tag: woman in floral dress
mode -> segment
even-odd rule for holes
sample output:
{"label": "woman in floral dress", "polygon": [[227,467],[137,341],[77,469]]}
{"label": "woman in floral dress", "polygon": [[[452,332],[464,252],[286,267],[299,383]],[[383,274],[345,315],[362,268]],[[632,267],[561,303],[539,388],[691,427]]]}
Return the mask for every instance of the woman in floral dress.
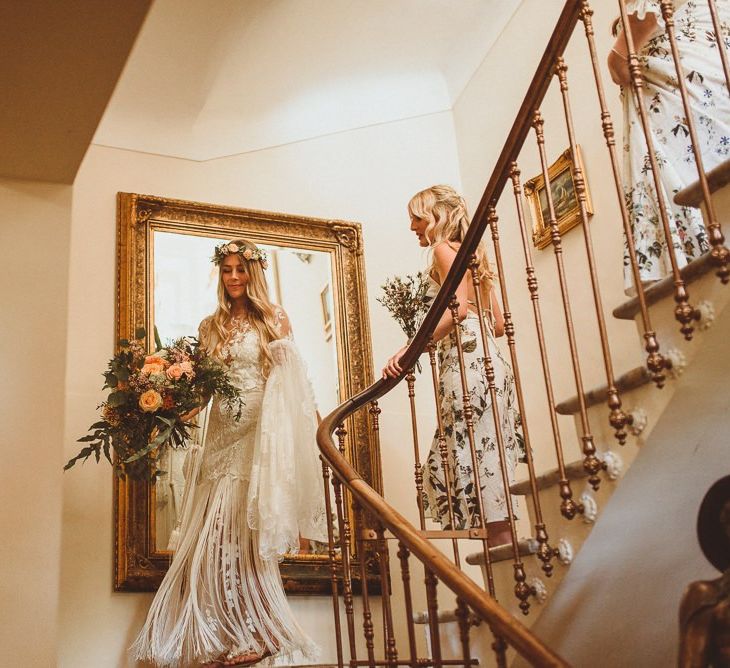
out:
{"label": "woman in floral dress", "polygon": [[[680,268],[709,250],[708,238],[700,210],[676,205],[673,201],[675,194],[697,180],[698,173],[677,81],[677,75],[658,0],[632,0],[625,2],[644,84],[642,94],[649,118],[652,143],[656,153],[664,199],[667,206],[673,245]],[[730,97],[724,77],[708,6],[705,0],[675,0],[675,30],[684,78],[690,101],[704,168],[708,171],[730,157]],[[623,34],[619,34],[609,56],[608,65],[614,82],[621,86],[624,110],[624,192],[632,224],[636,254],[642,282],[651,283],[671,273],[671,266],[668,256],[645,139],[631,87],[626,44]],[[722,27],[721,43],[725,49],[730,48],[730,0],[715,0]],[[627,251],[624,260],[626,290],[630,293],[634,289]]]}
{"label": "woman in floral dress", "polygon": [[[436,433],[423,469],[424,483],[424,506],[427,516],[440,523],[444,529],[466,529],[480,524],[470,444],[464,419],[463,393],[451,312],[447,310],[434,330],[433,338],[437,343],[439,378],[438,399],[448,454],[448,465],[454,527],[450,522],[448,492]],[[459,308],[460,329],[468,387],[473,415],[475,443],[482,500],[487,522],[490,546],[510,542],[510,524],[500,464],[495,421],[485,371],[485,357],[471,276],[468,271],[456,292]],[[429,282],[428,299],[435,297],[452,264],[469,225],[464,199],[449,186],[438,185],[419,192],[410,201],[408,207],[411,225],[422,247],[429,247],[432,252],[432,263],[428,270]],[[511,482],[516,464],[524,452],[512,370],[497,346],[494,337],[503,334],[503,320],[493,287],[493,277],[488,264],[485,244],[482,239],[476,253],[481,283],[481,302],[487,312],[489,352],[494,370],[499,419],[506,454],[508,475]],[[402,372],[399,362],[406,346],[392,356],[383,370],[384,376],[395,377]],[[512,497],[514,517],[518,514],[518,500]]]}

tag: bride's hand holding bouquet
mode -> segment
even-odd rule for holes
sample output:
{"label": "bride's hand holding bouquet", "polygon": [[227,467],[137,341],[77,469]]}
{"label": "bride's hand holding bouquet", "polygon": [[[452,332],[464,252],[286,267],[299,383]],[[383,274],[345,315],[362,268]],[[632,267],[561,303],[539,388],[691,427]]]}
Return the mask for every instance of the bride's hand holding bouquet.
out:
{"label": "bride's hand holding bouquet", "polygon": [[[240,390],[233,386],[227,376],[225,367],[205,353],[196,339],[183,337],[150,355],[146,353],[143,343],[145,332],[141,329],[136,332],[136,340],[120,340],[120,350],[109,362],[103,387],[111,392],[100,406],[102,419],[92,424],[87,435],[77,440],[87,445],[63,467],[68,470],[79,460],[84,461],[93,455],[98,463],[103,455],[112,464],[117,475],[140,479],[154,479],[158,473],[157,461],[165,447],[184,447],[194,426],[190,421],[215,394],[220,395],[238,420],[243,406]],[[112,459],[112,449],[117,457]]]}

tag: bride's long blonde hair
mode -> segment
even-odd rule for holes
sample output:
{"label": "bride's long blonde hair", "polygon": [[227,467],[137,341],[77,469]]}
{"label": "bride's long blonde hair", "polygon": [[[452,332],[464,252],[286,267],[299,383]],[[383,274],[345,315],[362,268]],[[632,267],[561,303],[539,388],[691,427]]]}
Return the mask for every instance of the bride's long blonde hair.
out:
{"label": "bride's long blonde hair", "polygon": [[[431,248],[442,242],[449,242],[461,244],[470,224],[465,201],[450,185],[434,185],[415,194],[407,205],[410,216],[429,221],[424,233]],[[489,265],[485,241],[481,238],[475,252],[478,263],[478,275],[481,282],[482,293],[488,297],[496,276]],[[428,270],[433,277],[437,272],[432,258]]]}
{"label": "bride's long blonde hair", "polygon": [[[277,308],[269,300],[268,286],[262,261],[258,259],[245,259],[241,253],[237,253],[249,278],[246,288],[248,319],[252,328],[258,332],[264,366],[264,374],[267,375],[273,360],[268,348],[270,342],[281,338]],[[222,360],[221,350],[231,338],[231,303],[223,282],[223,262],[219,266],[219,273],[217,290],[218,306],[213,315],[205,321],[201,331],[201,343],[210,355]],[[257,246],[248,240],[240,238],[230,241],[229,244],[235,244],[243,251],[249,249],[253,252],[259,250]]]}

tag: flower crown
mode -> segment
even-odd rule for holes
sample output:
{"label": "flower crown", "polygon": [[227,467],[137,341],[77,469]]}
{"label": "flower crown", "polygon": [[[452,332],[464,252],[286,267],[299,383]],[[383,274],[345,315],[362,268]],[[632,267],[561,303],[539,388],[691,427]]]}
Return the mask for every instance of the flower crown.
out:
{"label": "flower crown", "polygon": [[256,260],[260,261],[264,269],[268,269],[268,257],[265,250],[258,248],[253,249],[231,242],[219,245],[215,247],[214,254],[212,258],[213,263],[217,266],[222,264],[226,256],[233,254],[237,254],[243,259],[249,261]]}

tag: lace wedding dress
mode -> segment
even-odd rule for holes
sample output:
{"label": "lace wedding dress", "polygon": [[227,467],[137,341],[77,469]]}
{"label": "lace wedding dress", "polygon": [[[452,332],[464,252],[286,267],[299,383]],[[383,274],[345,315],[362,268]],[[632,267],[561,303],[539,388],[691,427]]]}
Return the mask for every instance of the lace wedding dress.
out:
{"label": "lace wedding dress", "polygon": [[315,440],[316,420],[314,397],[302,361],[292,341],[283,338],[268,344],[275,363],[264,378],[259,337],[246,321],[234,321],[232,335],[222,351],[232,382],[242,390],[245,405],[239,421],[219,399],[213,398],[204,446],[191,450],[177,551],[154,599],[145,624],[131,650],[136,658],[162,666],[194,666],[225,655],[234,656],[250,652],[289,656],[298,651],[311,660],[318,649],[298,625],[287,602],[278,567],[279,556],[299,549],[299,536],[327,542],[326,519],[319,458]]}

